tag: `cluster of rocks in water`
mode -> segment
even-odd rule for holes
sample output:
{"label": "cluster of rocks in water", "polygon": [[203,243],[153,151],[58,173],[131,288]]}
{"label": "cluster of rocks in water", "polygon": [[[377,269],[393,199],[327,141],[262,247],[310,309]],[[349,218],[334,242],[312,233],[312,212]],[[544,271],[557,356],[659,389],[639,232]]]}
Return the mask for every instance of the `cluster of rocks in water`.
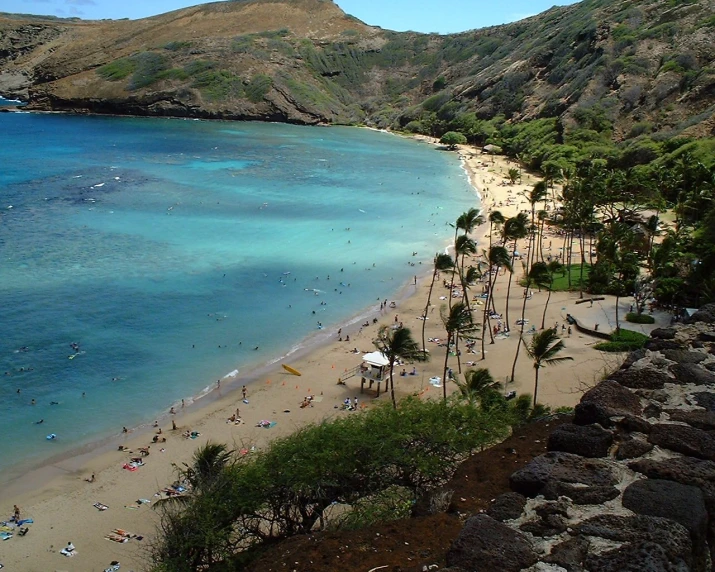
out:
{"label": "cluster of rocks in water", "polygon": [[697,572],[715,570],[715,304],[700,309],[687,323],[654,330],[644,349],[631,353],[620,369],[583,395],[575,410],[573,422],[560,425],[549,435],[548,451],[511,475],[511,491],[496,498],[485,514],[471,516],[448,552],[445,572],[518,571],[618,572],[627,571]]}

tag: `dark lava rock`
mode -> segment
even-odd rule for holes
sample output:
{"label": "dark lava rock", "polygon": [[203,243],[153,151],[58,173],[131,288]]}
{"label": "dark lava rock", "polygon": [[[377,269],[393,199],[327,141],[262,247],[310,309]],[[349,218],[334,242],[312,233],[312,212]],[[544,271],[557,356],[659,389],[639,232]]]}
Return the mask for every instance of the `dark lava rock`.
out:
{"label": "dark lava rock", "polygon": [[546,516],[535,519],[522,524],[519,528],[521,531],[530,533],[535,536],[544,537],[556,536],[566,531],[568,527],[567,519],[557,515],[548,515]]}
{"label": "dark lava rock", "polygon": [[686,423],[694,427],[707,431],[712,431],[715,427],[715,412],[698,410],[689,411],[677,410],[666,410],[670,417],[670,420]]}
{"label": "dark lava rock", "polygon": [[647,367],[645,368],[633,368],[617,371],[609,377],[624,386],[633,389],[662,389],[665,384],[674,381],[665,372],[652,368]]}
{"label": "dark lava rock", "polygon": [[715,331],[712,331],[708,332],[703,332],[698,335],[698,339],[701,341],[706,342],[715,342]]}
{"label": "dark lava rock", "polygon": [[586,425],[598,423],[605,427],[613,426],[610,416],[621,416],[630,414],[638,416],[642,414],[642,409],[639,397],[614,380],[605,380],[584,394],[575,409],[574,423],[578,425]]}
{"label": "dark lava rock", "polygon": [[521,533],[497,521],[486,515],[477,515],[468,519],[460,533],[453,543],[446,555],[446,566],[456,566],[472,572],[491,572],[495,570],[506,572],[517,572],[532,565],[539,560],[527,538]]}
{"label": "dark lava rock", "polygon": [[653,390],[639,389],[634,391],[636,394],[643,398],[655,401],[662,403],[666,403],[670,398],[670,393],[666,390],[659,389]]}
{"label": "dark lava rock", "polygon": [[651,338],[667,340],[671,340],[675,338],[677,331],[673,328],[657,328],[652,330],[650,334]]}
{"label": "dark lava rock", "polygon": [[672,424],[657,424],[653,426],[648,438],[650,442],[661,447],[686,455],[702,459],[715,460],[715,437],[712,433],[688,426]]}
{"label": "dark lava rock", "polygon": [[689,383],[697,385],[715,385],[715,374],[712,373],[696,364],[688,363],[676,364],[670,367],[670,371],[674,374],[675,379],[672,383],[687,384]]}
{"label": "dark lava rock", "polygon": [[619,430],[627,432],[637,432],[646,434],[650,433],[652,426],[648,421],[640,417],[636,417],[631,415],[627,415],[616,422],[616,425]]}
{"label": "dark lava rock", "polygon": [[585,537],[577,536],[566,540],[553,546],[549,555],[543,558],[544,561],[550,563],[560,566],[571,572],[582,569],[581,565],[587,554],[590,543]]}
{"label": "dark lava rock", "polygon": [[561,516],[568,518],[568,512],[570,505],[567,499],[562,498],[555,501],[549,501],[537,506],[534,510],[537,515],[543,518],[553,515]]}
{"label": "dark lava rock", "polygon": [[621,492],[614,486],[583,486],[557,481],[550,481],[542,490],[541,494],[548,500],[554,500],[564,497],[568,497],[576,505],[598,505],[618,497]]}
{"label": "dark lava rock", "polygon": [[685,320],[685,323],[690,324],[700,322],[711,323],[715,323],[715,304],[708,304],[702,307],[691,316]]}
{"label": "dark lava rock", "polygon": [[657,419],[660,417],[662,410],[659,406],[654,403],[650,403],[643,409],[643,416],[647,419],[653,418]]}
{"label": "dark lava rock", "polygon": [[565,452],[549,452],[535,458],[525,467],[512,474],[510,478],[511,489],[528,497],[533,497],[541,493],[547,484],[555,482],[607,487],[614,485],[617,481],[610,466],[604,461],[597,459],[588,459]]}
{"label": "dark lava rock", "polygon": [[548,437],[547,450],[552,451],[562,451],[592,458],[606,457],[613,442],[613,434],[597,425],[576,425],[568,423],[556,427]]}
{"label": "dark lava rock", "polygon": [[644,343],[644,348],[651,351],[663,351],[669,349],[681,349],[685,346],[674,340],[650,339]]}
{"label": "dark lava rock", "polygon": [[646,356],[646,351],[643,349],[640,349],[630,352],[619,369],[626,369],[632,366],[633,364]]}
{"label": "dark lava rock", "polygon": [[652,450],[654,446],[650,443],[643,439],[636,438],[627,434],[618,445],[615,457],[619,460],[630,459],[639,457],[647,453]]}
{"label": "dark lava rock", "polygon": [[487,510],[487,514],[496,520],[501,522],[518,518],[521,516],[527,501],[526,497],[518,493],[512,492],[499,495]]}
{"label": "dark lava rock", "polygon": [[680,363],[688,363],[692,364],[699,363],[705,360],[708,356],[702,352],[697,351],[677,350],[664,350],[663,354],[668,360]]}
{"label": "dark lava rock", "polygon": [[628,465],[631,470],[638,472],[652,479],[662,479],[669,480],[683,484],[696,486],[700,488],[706,496],[715,499],[715,462],[688,457],[680,457],[660,461],[643,459],[632,462]]}
{"label": "dark lava rock", "polygon": [[709,392],[700,392],[692,394],[698,406],[702,407],[709,411],[715,411],[715,393]]}
{"label": "dark lava rock", "polygon": [[696,487],[668,480],[654,479],[645,479],[634,482],[625,489],[622,499],[623,506],[638,514],[666,518],[682,525],[690,532],[694,547],[698,550],[704,548],[707,531],[708,516],[702,491]]}
{"label": "dark lava rock", "polygon": [[599,555],[590,555],[586,558],[585,565],[590,572],[690,572],[691,568],[680,558],[674,562],[669,558],[663,546],[650,542],[641,542],[632,544],[626,544],[615,550]]}
{"label": "dark lava rock", "polygon": [[[663,518],[644,515],[629,516],[609,515],[598,515],[574,526],[574,534],[581,536],[592,536],[627,543],[616,551],[607,553],[612,556],[601,563],[599,568],[594,565],[598,558],[591,555],[587,569],[592,570],[622,570],[643,571],[662,568],[651,568],[644,564],[643,555],[637,556],[640,551],[638,547],[644,543],[654,543],[662,548],[661,557],[658,561],[674,564],[690,565],[692,561],[692,542],[688,530],[682,524]],[[628,560],[622,560],[619,551],[624,549],[633,555],[634,566],[630,567]],[[675,568],[667,567],[663,570],[687,570],[688,568]],[[621,567],[610,567],[617,562],[621,562]]]}

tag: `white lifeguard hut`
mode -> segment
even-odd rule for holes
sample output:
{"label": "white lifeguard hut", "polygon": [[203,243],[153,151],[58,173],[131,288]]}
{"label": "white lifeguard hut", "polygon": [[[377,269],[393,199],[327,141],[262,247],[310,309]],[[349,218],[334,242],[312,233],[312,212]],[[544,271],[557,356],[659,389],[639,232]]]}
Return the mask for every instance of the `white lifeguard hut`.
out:
{"label": "white lifeguard hut", "polygon": [[361,364],[346,372],[339,378],[339,383],[344,383],[346,379],[359,375],[361,378],[361,393],[364,393],[365,385],[368,384],[368,389],[372,389],[374,384],[377,384],[376,396],[380,395],[382,382],[386,381],[389,374],[389,359],[381,352],[375,351],[363,355]]}

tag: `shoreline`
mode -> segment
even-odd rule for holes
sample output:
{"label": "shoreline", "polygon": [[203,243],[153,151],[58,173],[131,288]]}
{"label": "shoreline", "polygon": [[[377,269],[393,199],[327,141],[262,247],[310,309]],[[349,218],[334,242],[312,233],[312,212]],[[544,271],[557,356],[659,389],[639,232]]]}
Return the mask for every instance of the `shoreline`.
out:
{"label": "shoreline", "polygon": [[[345,398],[359,398],[362,408],[374,398],[368,394],[361,394],[359,378],[348,378],[343,385],[336,382],[343,372],[360,364],[362,354],[375,350],[372,342],[380,326],[403,322],[418,340],[424,323],[428,339],[445,337],[438,310],[446,296],[440,280],[436,282],[427,321],[418,319],[425,310],[432,269],[423,264],[416,284],[402,283],[394,292],[397,308],[380,310],[374,305],[346,320],[344,333],[351,336],[350,342],[339,342],[335,330],[314,346],[309,344],[289,354],[291,366],[302,372],[301,378],[291,375],[280,368],[281,357],[261,367],[239,374],[173,416],[161,417],[159,427],[167,443],[151,443],[151,455],[146,458],[146,465],[132,473],[121,468],[129,456],[116,450],[119,443],[132,450],[145,446],[156,429],[148,426],[113,439],[92,452],[48,465],[44,475],[24,475],[20,487],[6,486],[0,493],[6,512],[16,503],[36,522],[32,525],[33,545],[12,540],[4,544],[3,564],[10,569],[24,569],[30,557],[35,569],[56,569],[63,561],[57,550],[71,539],[80,554],[73,564],[85,569],[102,569],[115,559],[127,567],[141,567],[145,559],[144,545],[138,541],[118,545],[104,540],[103,535],[116,526],[151,538],[159,515],[154,510],[136,505],[136,499],[155,500],[160,490],[174,480],[175,466],[190,462],[195,448],[208,442],[226,443],[231,448],[248,452],[308,424],[350,413],[339,408]],[[573,366],[543,370],[540,392],[541,402],[555,406],[576,404],[585,386],[609,364],[590,348],[591,339],[580,340],[568,339],[568,355],[574,356]],[[506,165],[504,158],[488,156],[492,164],[485,166],[472,149],[460,149],[460,159],[485,216],[496,207],[509,217],[519,207],[510,196],[529,183],[510,187],[481,183],[488,176],[494,180]],[[434,359],[425,364],[416,364],[419,373],[414,377],[395,376],[395,389],[400,397],[409,394],[441,398],[442,390],[430,386],[429,378],[442,375],[444,349],[429,344]],[[497,381],[510,368],[516,336],[489,346],[486,362],[480,362],[481,355],[465,355],[477,367],[488,367]],[[504,386],[504,390],[531,391],[533,365],[522,355],[516,381]],[[563,321],[565,308],[579,294],[559,293],[551,297],[549,320]],[[511,308],[516,316],[522,289],[513,287]],[[488,222],[472,234],[483,248]],[[243,423],[237,425],[226,421],[239,408]],[[504,289],[495,288],[495,300],[498,307],[504,303]],[[199,435],[195,440],[181,438],[182,430],[198,431]],[[278,422],[269,430],[256,425],[263,419]],[[248,387],[248,403],[244,403],[238,389],[244,384]],[[299,405],[307,394],[316,397],[308,408]],[[111,508],[99,512],[92,504],[99,501]],[[93,483],[83,482],[91,474],[97,475]],[[457,372],[456,358],[452,358],[449,365]],[[531,312],[541,314],[542,306],[535,306]],[[176,422],[178,431],[171,431],[171,420]],[[546,297],[542,292],[537,298],[542,304]],[[376,324],[367,319],[370,315],[378,318]],[[449,394],[455,390],[454,384],[447,385]],[[365,328],[359,324],[364,319],[370,323]],[[53,530],[62,521],[62,531]],[[502,201],[510,204],[509,209],[501,206]]]}
{"label": "shoreline", "polygon": [[[221,402],[240,390],[244,384],[249,389],[257,387],[262,378],[281,371],[281,364],[289,360],[301,361],[332,344],[334,340],[330,331],[341,329],[344,333],[353,336],[355,331],[362,330],[360,324],[380,315],[378,304],[372,303],[323,331],[313,332],[298,340],[284,351],[233,370],[221,376],[219,388],[213,382],[192,395],[185,397],[186,406],[181,411],[187,415],[201,415],[211,408],[219,407]],[[115,450],[119,444],[126,441],[126,434],[115,434],[100,436],[39,461],[28,461],[0,471],[0,502],[7,502],[13,498],[27,496],[32,492],[50,486],[53,479],[60,478],[69,471],[77,471],[87,464],[92,464],[95,459]],[[399,305],[418,293],[411,279],[407,279],[394,290],[385,294]],[[135,438],[152,436],[154,427],[151,418],[128,429]],[[477,202],[481,201],[480,189],[473,182],[463,156],[459,154],[460,166],[465,173]],[[432,273],[420,261],[415,271],[419,284]],[[382,130],[376,130],[408,139],[412,139],[437,146],[439,142]],[[171,416],[166,412],[155,418],[162,426],[171,422]],[[448,251],[451,245],[451,239],[446,232],[441,251]],[[167,404],[166,411],[171,408],[180,409],[182,400]],[[54,113],[63,114],[68,112],[50,112],[33,110],[29,113]],[[366,351],[374,350],[371,343]],[[461,213],[454,213],[455,218]]]}

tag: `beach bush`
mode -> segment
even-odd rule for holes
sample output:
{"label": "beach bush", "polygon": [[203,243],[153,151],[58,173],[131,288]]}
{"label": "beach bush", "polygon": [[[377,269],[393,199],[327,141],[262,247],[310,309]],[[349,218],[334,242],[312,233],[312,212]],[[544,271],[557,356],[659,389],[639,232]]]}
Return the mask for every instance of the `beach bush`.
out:
{"label": "beach bush", "polygon": [[130,58],[121,58],[103,66],[97,68],[97,74],[104,79],[110,81],[118,81],[126,78],[133,73],[136,68],[136,63]]}
{"label": "beach bush", "polygon": [[225,70],[218,70],[208,69],[197,74],[191,86],[199,89],[204,97],[210,101],[218,101],[233,97],[240,97],[243,93],[243,84],[241,78]]}
{"label": "beach bush", "polygon": [[618,332],[615,331],[611,334],[610,341],[601,343],[594,345],[594,348],[600,351],[613,353],[634,351],[642,348],[649,337],[641,333],[621,328]]}
{"label": "beach bush", "polygon": [[260,103],[268,92],[269,92],[273,84],[272,78],[266,75],[260,74],[254,76],[248,84],[244,88],[246,97],[251,101],[255,103]]}
{"label": "beach bush", "polygon": [[167,61],[164,56],[153,52],[142,52],[131,57],[135,64],[135,68],[129,81],[128,90],[134,90],[148,86],[160,79],[160,74],[167,69]]}
{"label": "beach bush", "polygon": [[626,314],[626,321],[631,323],[644,324],[654,324],[655,322],[654,317],[648,314],[639,314],[634,312],[630,312]]}
{"label": "beach bush", "polygon": [[[178,469],[179,481],[191,483],[190,493],[178,500],[155,503],[160,514],[159,532],[150,550],[155,570],[192,571],[230,561],[234,558],[246,559],[245,551],[266,542],[333,526],[354,527],[387,519],[406,516],[415,500],[445,484],[468,454],[500,441],[509,434],[511,423],[522,422],[523,413],[502,399],[502,406],[484,409],[456,401],[423,401],[417,398],[407,398],[395,409],[386,402],[359,414],[351,414],[305,427],[286,437],[275,440],[263,450],[242,455],[224,454],[226,447],[209,443],[197,452],[193,464]],[[335,517],[329,516],[336,506],[340,507]]]}

